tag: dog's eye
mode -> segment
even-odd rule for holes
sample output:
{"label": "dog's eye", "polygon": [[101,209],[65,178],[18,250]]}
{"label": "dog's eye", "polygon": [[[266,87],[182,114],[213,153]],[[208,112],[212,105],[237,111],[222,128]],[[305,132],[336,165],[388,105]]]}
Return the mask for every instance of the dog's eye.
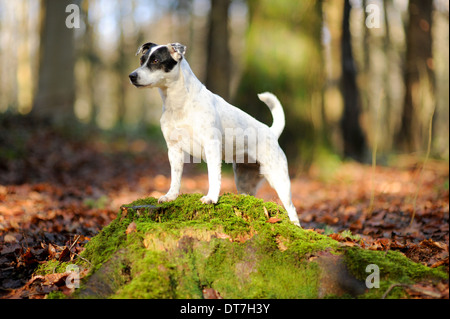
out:
{"label": "dog's eye", "polygon": [[154,57],[151,61],[152,64],[156,64],[159,63],[159,59],[155,58]]}
{"label": "dog's eye", "polygon": [[140,64],[141,66],[145,63],[145,59],[146,60],[144,56],[143,55],[140,59]]}

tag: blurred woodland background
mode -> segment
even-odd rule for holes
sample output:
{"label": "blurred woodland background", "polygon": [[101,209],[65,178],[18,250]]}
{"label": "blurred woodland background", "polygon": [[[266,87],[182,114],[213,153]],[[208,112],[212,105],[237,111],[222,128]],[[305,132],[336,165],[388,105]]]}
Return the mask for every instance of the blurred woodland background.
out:
{"label": "blurred woodland background", "polygon": [[[449,160],[449,0],[301,0],[65,0],[0,0],[0,118],[12,114],[45,118],[55,125],[67,127],[82,123],[107,131],[120,129],[125,132],[144,131],[162,138],[158,128],[162,103],[157,90],[138,90],[129,83],[128,74],[139,65],[135,52],[139,45],[149,41],[161,44],[180,42],[188,46],[187,58],[194,72],[207,87],[268,125],[272,120],[268,108],[258,100],[256,93],[271,91],[279,97],[285,109],[287,126],[279,141],[295,171],[307,169],[314,163],[329,165],[347,158],[369,164],[374,149],[382,163],[388,164],[392,155],[406,154],[424,157],[429,146],[432,157]],[[79,7],[79,27],[66,28],[67,19],[76,26],[77,17],[65,8],[73,3]]]}
{"label": "blurred woodland background", "polygon": [[[292,199],[303,227],[327,235],[347,246],[375,250],[398,250],[412,260],[434,268],[443,266],[448,274],[449,199],[449,0],[13,0],[0,0],[0,298],[42,298],[55,291],[71,294],[65,286],[34,272],[47,261],[57,264],[78,258],[91,238],[118,216],[121,205],[149,196],[157,198],[165,194],[170,185],[170,170],[165,143],[159,125],[162,101],[156,89],[139,90],[130,84],[128,75],[140,65],[135,50],[146,41],[161,44],[180,42],[187,46],[187,59],[198,78],[211,90],[266,124],[273,123],[269,109],[257,97],[258,92],[271,91],[279,97],[286,114],[286,128],[279,140],[288,158],[291,172]],[[206,165],[185,164],[181,192],[206,194],[209,186]],[[408,293],[411,298],[448,298],[448,279],[437,282],[428,282]],[[220,194],[237,192],[229,164],[224,166]],[[275,191],[266,183],[256,195],[264,200],[281,203]]]}

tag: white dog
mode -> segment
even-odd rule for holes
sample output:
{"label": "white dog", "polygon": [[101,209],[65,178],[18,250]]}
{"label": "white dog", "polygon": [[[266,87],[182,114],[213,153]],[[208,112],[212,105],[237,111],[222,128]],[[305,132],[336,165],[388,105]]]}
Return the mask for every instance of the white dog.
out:
{"label": "white dog", "polygon": [[291,190],[286,156],[278,144],[278,139],[285,126],[285,119],[283,109],[277,98],[270,93],[259,94],[259,99],[267,104],[275,120],[270,128],[241,110],[231,105],[219,96],[212,93],[196,78],[184,56],[186,47],[178,43],[159,45],[152,43],[146,43],[139,48],[136,56],[142,52],[140,67],[129,75],[131,83],[137,87],[158,87],[163,101],[163,111],[160,121],[162,131],[168,147],[168,155],[171,167],[171,185],[166,195],[159,198],[159,202],[173,201],[179,195],[183,165],[186,161],[186,153],[206,161],[208,169],[209,190],[207,195],[200,199],[205,204],[217,203],[219,197],[221,182],[221,161],[233,162],[236,186],[240,193],[254,195],[264,177],[276,191],[288,213],[290,220],[300,227],[297,213],[291,199]]}

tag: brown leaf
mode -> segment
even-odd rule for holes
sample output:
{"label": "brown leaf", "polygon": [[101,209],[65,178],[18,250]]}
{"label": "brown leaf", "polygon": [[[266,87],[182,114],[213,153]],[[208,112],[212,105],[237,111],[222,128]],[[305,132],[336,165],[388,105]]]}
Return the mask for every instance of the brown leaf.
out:
{"label": "brown leaf", "polygon": [[205,299],[223,299],[223,297],[219,295],[221,294],[212,288],[206,288],[202,290],[204,300]]}
{"label": "brown leaf", "polygon": [[438,261],[434,263],[430,266],[430,268],[434,268],[444,265],[448,265],[449,263],[449,258],[447,257],[446,259]]}
{"label": "brown leaf", "polygon": [[232,241],[231,237],[228,235],[224,233],[216,233],[217,238],[222,239],[230,239],[228,240]]}
{"label": "brown leaf", "polygon": [[66,273],[59,273],[49,274],[45,276],[45,282],[42,284],[47,285],[53,285],[60,286],[65,284],[65,282],[66,278],[71,274],[68,272],[64,272]]}
{"label": "brown leaf", "polygon": [[411,295],[419,297],[426,296],[424,297],[437,298],[441,298],[442,296],[441,292],[437,289],[431,286],[424,284],[422,284],[418,283],[420,284],[416,284],[409,286],[408,287],[408,291]]}
{"label": "brown leaf", "polygon": [[246,242],[246,241],[251,239],[253,236],[253,234],[249,233],[245,234],[241,234],[237,236],[236,237],[235,241],[238,242],[242,243]]}
{"label": "brown leaf", "polygon": [[58,260],[63,262],[66,261],[70,260],[70,251],[68,247],[64,247],[63,251],[60,254]]}
{"label": "brown leaf", "polygon": [[7,243],[17,243],[18,241],[14,235],[10,234],[6,234],[4,237],[4,242]]}
{"label": "brown leaf", "polygon": [[283,237],[279,235],[279,236],[276,237],[276,240],[278,248],[281,251],[286,251],[288,248],[286,244],[287,240]]}
{"label": "brown leaf", "polygon": [[357,244],[352,241],[343,241],[342,243],[343,245],[348,247],[352,247],[356,245]]}
{"label": "brown leaf", "polygon": [[332,233],[334,234],[330,234],[328,237],[332,238],[334,240],[339,241],[343,241],[344,239],[341,235],[337,233]]}
{"label": "brown leaf", "polygon": [[363,227],[362,221],[359,219],[358,219],[349,226],[350,230],[352,230],[353,231],[362,229]]}
{"label": "brown leaf", "polygon": [[37,262],[37,260],[31,251],[30,247],[29,249],[28,247],[26,251],[21,257],[26,265],[28,265],[33,264]]}
{"label": "brown leaf", "polygon": [[368,248],[370,250],[383,250],[382,246],[379,242],[375,242],[371,244]]}
{"label": "brown leaf", "polygon": [[391,246],[389,247],[399,249],[405,248],[406,245],[399,242],[400,241],[394,240],[391,242]]}
{"label": "brown leaf", "polygon": [[282,221],[282,219],[274,217],[272,217],[268,219],[267,222],[272,224],[277,223]]}
{"label": "brown leaf", "polygon": [[55,258],[56,253],[56,249],[50,242],[48,245],[48,250],[49,258],[51,259]]}
{"label": "brown leaf", "polygon": [[418,244],[432,248],[437,248],[441,250],[447,250],[448,252],[448,246],[444,243],[440,242],[436,242],[431,239],[427,239],[422,241]]}
{"label": "brown leaf", "polygon": [[378,242],[384,247],[388,248],[390,244],[390,243],[389,239],[385,238],[381,238],[377,240],[379,241]]}
{"label": "brown leaf", "polygon": [[133,220],[133,222],[129,224],[126,230],[126,233],[127,235],[133,232],[136,232],[136,227],[137,227],[135,222]]}
{"label": "brown leaf", "polygon": [[0,254],[0,255],[4,255],[9,254],[20,251],[23,248],[17,243],[13,243],[15,244],[8,245],[4,245],[2,249],[1,247]]}

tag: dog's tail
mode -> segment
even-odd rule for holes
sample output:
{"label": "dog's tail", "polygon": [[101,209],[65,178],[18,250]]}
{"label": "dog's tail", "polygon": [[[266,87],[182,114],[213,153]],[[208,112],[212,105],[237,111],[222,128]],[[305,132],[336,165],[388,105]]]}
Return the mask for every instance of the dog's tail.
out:
{"label": "dog's tail", "polygon": [[273,123],[270,128],[277,138],[280,136],[285,126],[285,116],[282,105],[278,99],[274,94],[267,92],[258,94],[259,99],[267,105],[271,111],[273,118]]}

